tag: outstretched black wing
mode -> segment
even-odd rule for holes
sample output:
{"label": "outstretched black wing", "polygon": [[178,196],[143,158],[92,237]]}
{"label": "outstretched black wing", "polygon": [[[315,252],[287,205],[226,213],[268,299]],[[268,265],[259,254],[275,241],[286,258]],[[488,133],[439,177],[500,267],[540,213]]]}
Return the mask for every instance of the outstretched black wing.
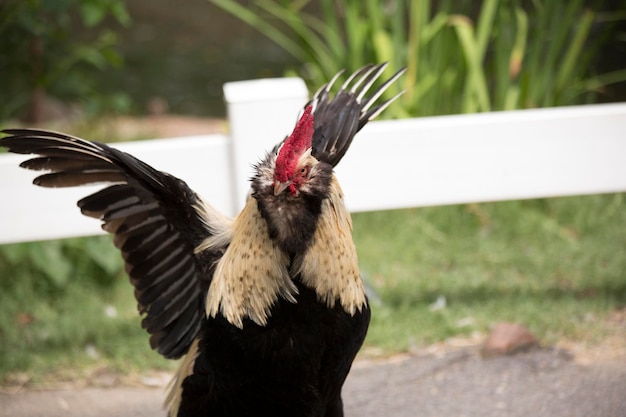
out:
{"label": "outstretched black wing", "polygon": [[376,65],[368,65],[353,73],[344,83],[338,92],[332,97],[330,92],[333,84],[342,73],[338,73],[329,83],[321,88],[307,105],[312,104],[314,115],[314,133],[312,143],[312,153],[318,160],[328,163],[334,167],[339,163],[349,147],[356,133],[369,121],[375,118],[397,98],[401,93],[379,104],[374,105],[376,101],[392,83],[404,73],[406,68],[400,70],[384,83],[369,96],[365,96],[374,83],[387,67],[387,63]]}
{"label": "outstretched black wing", "polygon": [[132,156],[107,145],[49,131],[25,129],[8,129],[1,132],[11,135],[0,139],[0,145],[15,153],[41,155],[21,163],[22,168],[51,171],[37,177],[33,183],[45,187],[65,187],[104,182],[110,186],[78,201],[82,214],[103,220],[103,230],[114,235],[114,243],[122,252],[127,272],[134,287],[140,313],[145,314],[141,325],[151,334],[150,345],[167,358],[177,358],[186,353],[193,339],[197,337],[204,312],[204,302],[212,272],[212,266],[222,253],[220,249],[203,251],[201,260],[194,253],[195,248],[228,220],[212,212],[184,182],[166,173],[158,171]]}

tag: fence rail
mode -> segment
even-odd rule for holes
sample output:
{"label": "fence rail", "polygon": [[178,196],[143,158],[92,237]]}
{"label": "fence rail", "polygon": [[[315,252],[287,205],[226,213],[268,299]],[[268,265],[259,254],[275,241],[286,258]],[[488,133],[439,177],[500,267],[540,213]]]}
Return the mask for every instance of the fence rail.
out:
{"label": "fence rail", "polygon": [[[360,133],[336,171],[345,193],[348,206],[352,211],[364,211],[477,202],[616,192],[626,191],[626,103],[595,105],[372,122]],[[231,134],[148,140],[114,145],[159,169],[180,177],[220,211],[234,215],[242,205],[247,193],[251,165],[292,129],[300,109],[307,99],[307,90],[300,79],[273,79],[228,83],[224,88]],[[0,243],[6,243],[102,234],[98,222],[80,215],[75,201],[100,188],[96,186],[51,190],[29,185],[36,173],[17,168],[24,156],[4,154],[0,156],[0,190],[4,196],[0,209]]]}

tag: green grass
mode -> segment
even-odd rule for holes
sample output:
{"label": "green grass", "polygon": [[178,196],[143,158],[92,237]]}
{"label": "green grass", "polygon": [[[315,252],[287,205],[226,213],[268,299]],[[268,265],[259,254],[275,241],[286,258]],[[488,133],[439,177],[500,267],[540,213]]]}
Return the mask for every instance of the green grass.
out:
{"label": "green grass", "polygon": [[[626,305],[626,205],[623,194],[607,195],[430,208],[358,214],[354,216],[355,239],[359,252],[362,273],[381,299],[374,309],[374,319],[367,342],[390,353],[477,331],[486,332],[492,324],[501,321],[514,321],[527,325],[547,345],[563,339],[596,343],[612,332],[602,323],[609,312]],[[440,295],[446,298],[446,308],[432,311],[430,306]]]}
{"label": "green grass", "polygon": [[[563,340],[595,344],[621,330],[607,325],[607,315],[626,304],[626,194],[605,195],[362,213],[354,215],[354,236],[359,252],[362,273],[379,300],[373,299],[373,319],[365,346],[390,354],[478,331],[486,332],[491,324],[505,320],[526,324],[546,346]],[[21,244],[0,247],[0,385],[9,383],[22,373],[33,383],[81,377],[103,367],[122,372],[137,373],[153,368],[173,369],[176,364],[163,359],[149,348],[148,335],[141,329],[131,286],[123,272],[119,255],[106,236],[57,242]],[[41,265],[60,265],[61,274],[38,267],[32,257],[45,257]],[[432,312],[430,307],[440,295],[446,297],[446,307]],[[112,306],[118,314],[114,318],[106,314]],[[85,260],[95,256],[95,262]]]}
{"label": "green grass", "polygon": [[[174,365],[149,350],[147,334],[141,328],[132,289],[127,277],[121,273],[121,258],[108,236],[63,241],[64,246],[76,244],[88,245],[94,243],[102,248],[102,255],[111,258],[118,267],[119,272],[108,276],[96,266],[72,265],[67,281],[55,281],[38,270],[25,266],[11,271],[6,258],[0,257],[0,269],[3,275],[2,284],[2,301],[0,305],[0,382],[10,383],[17,373],[26,373],[30,382],[35,383],[80,378],[103,366],[119,372],[132,373],[147,369],[170,368]],[[45,247],[56,242],[15,245],[29,248]],[[3,247],[3,256],[8,247]]]}

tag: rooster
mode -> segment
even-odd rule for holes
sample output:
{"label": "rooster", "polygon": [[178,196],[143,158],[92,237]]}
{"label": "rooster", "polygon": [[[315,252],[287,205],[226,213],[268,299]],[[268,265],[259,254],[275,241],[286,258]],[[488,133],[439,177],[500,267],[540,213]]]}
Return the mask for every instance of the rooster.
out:
{"label": "rooster", "polygon": [[237,218],[225,217],[198,196],[184,182],[110,146],[51,131],[27,129],[7,129],[0,145],[15,153],[40,155],[20,164],[25,169],[50,171],[35,178],[34,184],[45,187],[65,187],[104,182],[109,186],[78,201],[82,214],[102,220],[103,229],[113,235],[113,243],[121,251],[142,318],[142,326],[150,335],[150,346],[168,359],[182,358],[165,403],[170,416],[269,416],[334,417],[343,415],[341,389],[353,361],[364,340],[370,320],[370,310],[358,268],[350,215],[343,202],[344,196],[333,171],[349,147],[355,134],[389,105],[397,96],[378,104],[379,96],[403,73],[402,69],[367,96],[387,65],[369,65],[352,74],[334,96],[330,91],[340,72],[307,103],[293,131],[254,167],[249,198]]}

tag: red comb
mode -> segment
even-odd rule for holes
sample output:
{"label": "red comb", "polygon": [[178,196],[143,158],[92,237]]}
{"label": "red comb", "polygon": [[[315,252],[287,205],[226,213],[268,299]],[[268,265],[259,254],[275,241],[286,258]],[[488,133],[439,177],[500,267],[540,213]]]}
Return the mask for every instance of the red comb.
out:
{"label": "red comb", "polygon": [[308,105],[305,109],[302,115],[292,133],[285,141],[279,152],[276,160],[275,175],[275,179],[281,182],[285,182],[293,175],[299,157],[306,150],[311,147],[314,128],[314,116],[312,113],[312,106]]}

